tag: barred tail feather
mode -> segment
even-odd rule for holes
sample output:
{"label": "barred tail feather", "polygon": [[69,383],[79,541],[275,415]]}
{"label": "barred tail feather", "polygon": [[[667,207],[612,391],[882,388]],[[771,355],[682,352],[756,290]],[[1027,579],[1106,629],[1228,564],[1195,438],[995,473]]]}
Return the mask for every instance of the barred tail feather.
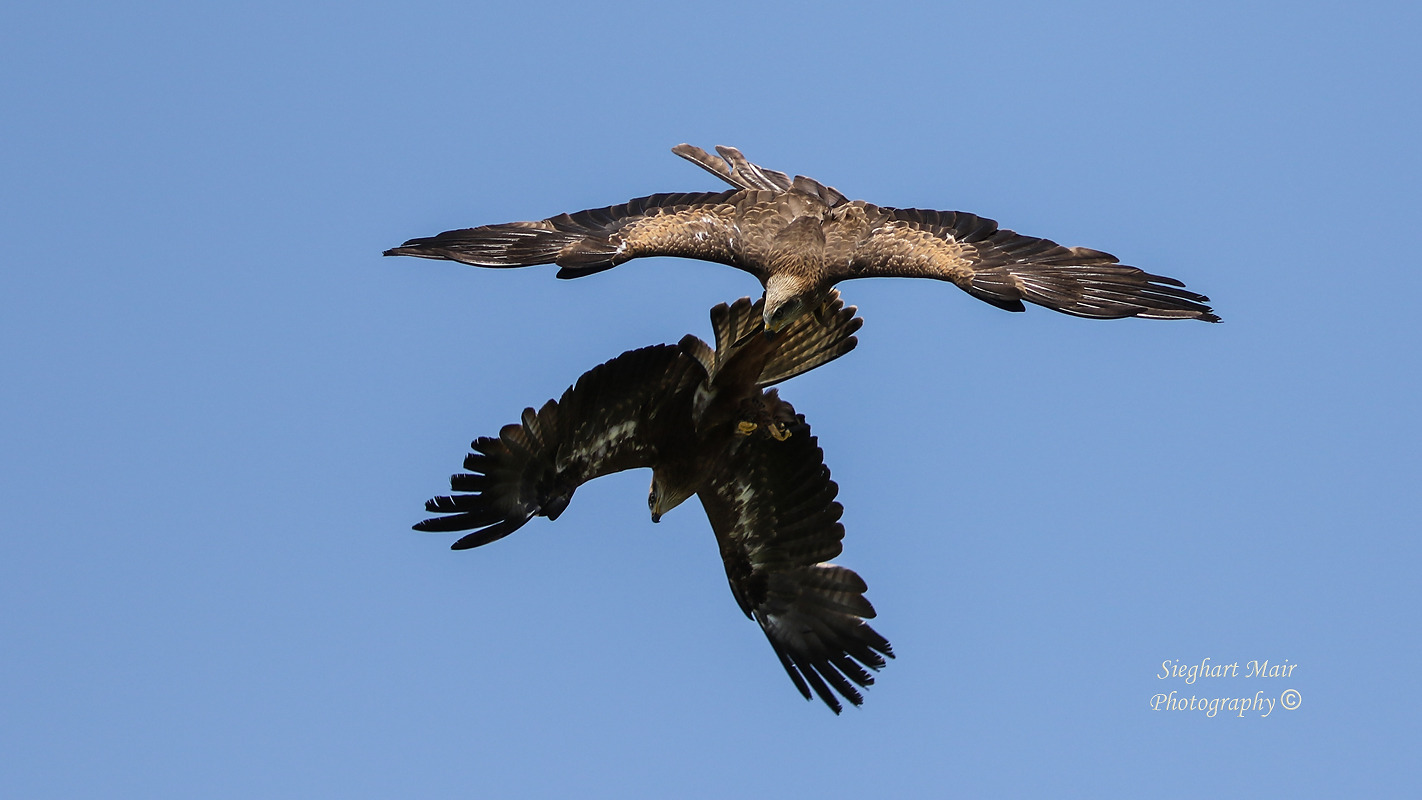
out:
{"label": "barred tail feather", "polygon": [[734,346],[750,335],[764,330],[763,315],[763,300],[752,301],[749,297],[743,297],[730,304],[719,304],[711,309],[710,314],[713,331],[715,349],[719,357],[724,358]]}
{"label": "barred tail feather", "polygon": [[744,189],[783,192],[794,190],[818,196],[832,207],[848,202],[848,198],[833,188],[823,185],[819,181],[803,176],[791,177],[786,173],[762,167],[749,161],[737,148],[717,145],[715,149],[721,158],[714,157],[701,148],[684,143],[672,148],[672,152],[694,163],[733,186]]}
{"label": "barred tail feather", "polygon": [[845,305],[837,290],[831,290],[822,314],[804,314],[778,335],[783,341],[762,370],[759,386],[768,387],[834,360],[854,349],[859,342],[854,334],[866,322],[856,315],[859,308]]}
{"label": "barred tail feather", "polygon": [[716,148],[721,157],[712,156],[700,147],[684,143],[672,148],[672,152],[694,163],[733,186],[744,189],[777,191],[781,192],[788,191],[794,183],[786,173],[760,167],[748,161],[737,148],[721,146]]}
{"label": "barred tail feather", "polygon": [[[855,348],[858,340],[853,335],[863,324],[855,306],[845,306],[837,290],[830,289],[821,314],[804,314],[775,336],[773,351],[755,381],[762,389],[783,381],[833,360]],[[761,334],[764,330],[763,314],[764,298],[752,302],[749,298],[742,298],[731,304],[719,304],[710,311],[715,343],[715,354],[707,368],[708,374],[715,375],[728,356],[749,336]]]}
{"label": "barred tail feather", "polygon": [[[758,384],[762,387],[770,386],[832,361],[857,347],[857,338],[853,335],[863,324],[863,319],[857,316],[857,307],[845,305],[838,291],[831,289],[821,314],[804,314],[776,336],[781,340],[777,349],[762,371]],[[761,313],[758,306],[754,312]]]}

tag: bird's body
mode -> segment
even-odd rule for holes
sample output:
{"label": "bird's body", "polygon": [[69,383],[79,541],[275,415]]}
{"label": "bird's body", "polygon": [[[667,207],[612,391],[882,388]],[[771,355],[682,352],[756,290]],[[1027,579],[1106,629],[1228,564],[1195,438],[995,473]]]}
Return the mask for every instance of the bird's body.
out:
{"label": "bird's body", "polygon": [[426,531],[472,531],[453,545],[457,550],[483,545],[512,533],[535,516],[559,517],[581,483],[617,471],[647,466],[654,470],[648,505],[654,521],[689,497],[697,495],[715,532],[732,592],[743,611],[760,624],[785,669],[805,698],[813,692],[838,713],[836,694],[857,705],[863,698],[853,685],[866,686],[892,652],[887,641],[865,623],[875,612],[863,595],[866,585],[853,571],[826,562],[840,553],[843,534],[836,486],[805,420],[769,386],[838,357],[853,348],[860,320],[833,295],[823,325],[807,318],[772,338],[761,335],[760,305],[744,300],[712,309],[715,348],[690,335],[677,344],[632,350],[585,373],[560,399],[524,411],[521,422],[474,442],[463,473],[450,478],[455,495],[430,499],[427,510],[444,514],[416,525]]}
{"label": "bird's body", "polygon": [[876,277],[918,277],[949,281],[982,300],[1007,310],[1022,311],[1024,300],[1073,315],[1092,318],[1136,317],[1217,321],[1204,296],[1184,289],[1181,282],[1120,264],[1110,253],[1073,247],[999,228],[994,221],[968,213],[882,207],[855,200],[810,178],[790,176],[749,163],[736,149],[721,147],[719,159],[687,144],[673,150],[738,188],[720,193],[655,194],[615,206],[564,214],[541,221],[511,223],[451,231],[408,242],[385,253],[452,260],[489,268],[558,264],[560,279],[596,273],[641,256],[679,256],[726,264],[753,274],[765,289],[765,323],[774,330],[823,305],[830,287],[846,279]]}

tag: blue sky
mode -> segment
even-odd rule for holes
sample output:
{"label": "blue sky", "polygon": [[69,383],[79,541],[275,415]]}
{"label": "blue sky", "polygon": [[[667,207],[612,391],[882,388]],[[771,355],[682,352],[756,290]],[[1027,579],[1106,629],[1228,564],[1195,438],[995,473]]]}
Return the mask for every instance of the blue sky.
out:
{"label": "blue sky", "polygon": [[[1419,662],[1418,331],[1419,13],[1415,4],[821,4],[812,6],[399,3],[55,4],[0,10],[0,455],[0,751],[0,795],[26,797],[809,795],[996,796],[1402,795],[1415,790],[1420,732],[1410,668]],[[448,552],[451,537],[410,532],[476,436],[489,434],[623,350],[709,332],[707,309],[760,288],[734,269],[651,259],[578,281],[554,281],[551,268],[499,271],[379,255],[409,237],[622,202],[651,192],[717,190],[717,181],[667,152],[681,142],[736,145],[761,165],[809,175],[877,204],[975,211],[1021,232],[1100,249],[1210,295],[1225,324],[1079,320],[1037,308],[1009,315],[936,282],[860,281],[841,287],[867,320],[855,353],[782,387],[819,436],[846,510],[845,564],[862,574],[897,655],[861,707],[839,717],[800,699],[729,593],[707,522],[693,503],[650,525],[644,470],[586,485],[565,515],[473,552]],[[1153,695],[1275,696],[1296,690],[1302,705],[1264,717],[1151,710]],[[1240,678],[1158,679],[1162,661],[1241,663]],[[1289,680],[1242,677],[1249,660],[1298,664]]]}

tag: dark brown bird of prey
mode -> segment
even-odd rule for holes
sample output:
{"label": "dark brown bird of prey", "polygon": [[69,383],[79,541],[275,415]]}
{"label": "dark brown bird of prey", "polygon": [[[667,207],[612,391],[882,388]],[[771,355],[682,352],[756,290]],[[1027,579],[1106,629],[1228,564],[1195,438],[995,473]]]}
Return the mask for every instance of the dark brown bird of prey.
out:
{"label": "dark brown bird of prey", "polygon": [[916,277],[950,281],[973,296],[1009,311],[1024,311],[1023,300],[1072,315],[1102,319],[1133,317],[1220,321],[1206,303],[1209,297],[1185,289],[1180,281],[1121,264],[1110,254],[1001,230],[995,221],[968,213],[882,207],[849,198],[809,177],[788,175],[751,164],[736,148],[718,147],[719,158],[686,143],[672,149],[737,188],[726,192],[655,194],[619,205],[559,215],[542,221],[506,223],[452,231],[411,240],[384,253],[451,260],[483,267],[518,267],[554,263],[561,279],[593,274],[642,256],[681,256],[726,264],[753,274],[765,289],[764,321],[770,330],[779,330],[808,310],[821,314],[831,286],[849,278]]}
{"label": "dark brown bird of prey", "polygon": [[689,334],[676,344],[632,350],[585,373],[557,400],[523,411],[521,422],[503,427],[498,436],[475,439],[463,473],[450,478],[455,495],[431,498],[425,509],[444,514],[413,526],[419,531],[472,531],[452,545],[455,550],[477,547],[507,536],[535,516],[559,517],[580,485],[601,475],[648,466],[653,472],[648,502],[653,522],[692,495],[699,497],[718,542],[732,593],[746,615],[758,622],[793,683],[808,700],[812,692],[839,714],[837,694],[857,706],[863,698],[855,686],[867,687],[892,653],[889,643],[863,621],[875,616],[862,579],[848,568],[825,563],[841,553],[844,532],[836,486],[806,421],[769,386],[834,359],[854,348],[861,320],[831,292],[822,324],[806,316],[772,338],[762,335],[761,303],[746,299],[711,309],[716,348]]}

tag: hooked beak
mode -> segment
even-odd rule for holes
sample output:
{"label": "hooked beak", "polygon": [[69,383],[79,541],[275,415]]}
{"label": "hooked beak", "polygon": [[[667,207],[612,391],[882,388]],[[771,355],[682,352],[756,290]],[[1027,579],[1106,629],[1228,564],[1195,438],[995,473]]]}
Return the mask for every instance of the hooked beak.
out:
{"label": "hooked beak", "polygon": [[654,523],[659,523],[662,515],[658,512],[652,512],[651,517],[651,521]]}

